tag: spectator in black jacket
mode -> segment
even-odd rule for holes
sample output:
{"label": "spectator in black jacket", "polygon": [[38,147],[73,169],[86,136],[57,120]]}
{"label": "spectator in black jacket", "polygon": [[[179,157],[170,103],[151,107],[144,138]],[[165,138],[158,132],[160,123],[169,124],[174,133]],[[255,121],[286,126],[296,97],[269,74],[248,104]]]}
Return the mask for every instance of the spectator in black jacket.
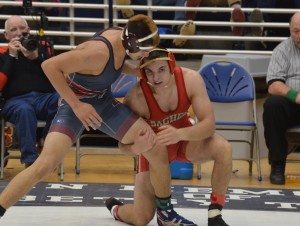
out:
{"label": "spectator in black jacket", "polygon": [[43,131],[43,136],[46,136],[52,120],[57,110],[59,96],[51,84],[41,68],[41,64],[45,59],[50,57],[46,48],[42,48],[44,45],[36,42],[37,46],[29,45],[34,48],[32,50],[21,40],[28,35],[30,30],[25,19],[19,16],[12,16],[6,20],[4,35],[8,42],[8,47],[3,47],[0,51],[0,91],[5,99],[5,103],[2,110],[2,117],[15,125],[16,134],[19,142],[21,154],[21,162],[27,167],[33,163],[38,158],[38,152],[36,147],[37,137],[37,120],[43,120],[47,122],[46,126]]}

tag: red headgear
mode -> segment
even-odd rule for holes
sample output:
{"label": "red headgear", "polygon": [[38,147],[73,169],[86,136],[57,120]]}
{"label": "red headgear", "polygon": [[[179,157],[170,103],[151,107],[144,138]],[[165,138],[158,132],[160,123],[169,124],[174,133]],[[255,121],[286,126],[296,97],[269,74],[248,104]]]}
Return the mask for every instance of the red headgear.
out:
{"label": "red headgear", "polygon": [[147,80],[147,78],[145,74],[145,72],[143,68],[149,64],[155,61],[163,60],[167,60],[168,62],[171,73],[175,73],[174,72],[176,65],[176,61],[175,57],[173,53],[165,49],[162,49],[156,48],[152,50],[148,53],[150,54],[154,51],[163,51],[168,53],[167,56],[168,57],[158,57],[148,61],[145,64],[143,61],[144,57],[140,62],[139,67],[141,77],[146,80]]}

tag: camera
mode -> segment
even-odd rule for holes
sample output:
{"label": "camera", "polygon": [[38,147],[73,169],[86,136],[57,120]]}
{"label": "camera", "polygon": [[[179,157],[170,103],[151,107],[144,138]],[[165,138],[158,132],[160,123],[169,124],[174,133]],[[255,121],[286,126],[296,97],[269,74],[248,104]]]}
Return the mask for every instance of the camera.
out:
{"label": "camera", "polygon": [[41,10],[32,7],[32,0],[23,0],[23,6],[25,14],[25,15],[36,16],[40,16],[40,21],[37,22],[39,32],[38,32],[37,36],[30,36],[29,33],[23,33],[21,38],[19,40],[24,48],[25,48],[29,51],[35,51],[37,48],[39,54],[43,60],[44,60],[54,55],[54,51],[53,42],[48,40],[44,33],[44,29],[46,29],[48,25],[48,19],[43,11],[39,11]]}
{"label": "camera", "polygon": [[38,44],[37,40],[36,40],[32,37],[28,36],[27,32],[26,34],[25,32],[22,37],[21,37],[19,41],[21,42],[22,46],[28,50],[29,51],[33,51],[37,49],[38,48]]}

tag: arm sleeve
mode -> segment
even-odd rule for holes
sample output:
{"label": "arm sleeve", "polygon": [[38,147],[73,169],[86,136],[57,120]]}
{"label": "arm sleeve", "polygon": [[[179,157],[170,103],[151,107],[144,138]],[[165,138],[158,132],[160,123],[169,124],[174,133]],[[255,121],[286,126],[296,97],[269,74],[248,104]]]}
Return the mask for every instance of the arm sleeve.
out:
{"label": "arm sleeve", "polygon": [[267,78],[267,82],[268,84],[272,83],[273,80],[279,80],[285,82],[287,78],[288,70],[290,66],[290,63],[289,58],[286,54],[290,51],[285,50],[282,48],[280,48],[285,46],[280,46],[279,48],[275,48],[272,55],[269,66],[268,65]]}
{"label": "arm sleeve", "polygon": [[13,68],[16,58],[12,57],[13,56],[3,54],[3,55],[0,56],[0,91],[2,91],[2,90],[5,85],[7,81],[7,79],[11,72]]}

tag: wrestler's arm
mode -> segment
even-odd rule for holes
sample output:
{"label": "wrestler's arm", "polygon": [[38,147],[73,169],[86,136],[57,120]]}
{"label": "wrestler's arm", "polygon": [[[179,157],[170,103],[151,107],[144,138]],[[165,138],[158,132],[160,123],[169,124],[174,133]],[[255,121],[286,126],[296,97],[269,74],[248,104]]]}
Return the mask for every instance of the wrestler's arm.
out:
{"label": "wrestler's arm", "polygon": [[95,129],[95,124],[100,126],[101,118],[92,106],[88,104],[81,102],[75,94],[68,85],[65,79],[65,75],[70,73],[77,72],[93,74],[97,74],[97,72],[101,71],[101,64],[99,67],[99,62],[97,62],[97,59],[105,59],[105,54],[103,54],[103,48],[98,45],[95,49],[95,43],[93,46],[88,44],[84,44],[79,46],[75,49],[61,54],[51,58],[43,62],[42,67],[46,75],[51,83],[61,96],[70,106],[73,110],[76,115],[82,122],[85,128],[89,130],[89,126]]}
{"label": "wrestler's arm", "polygon": [[186,75],[184,78],[185,80],[185,84],[188,95],[191,102],[192,108],[195,114],[198,119],[198,123],[192,126],[178,129],[170,126],[163,126],[159,128],[160,130],[157,134],[159,143],[166,145],[174,144],[181,140],[191,141],[202,140],[207,138],[213,135],[215,130],[215,124],[213,108],[208,96],[207,93],[204,81],[203,80],[196,71],[184,68],[183,71]]}

